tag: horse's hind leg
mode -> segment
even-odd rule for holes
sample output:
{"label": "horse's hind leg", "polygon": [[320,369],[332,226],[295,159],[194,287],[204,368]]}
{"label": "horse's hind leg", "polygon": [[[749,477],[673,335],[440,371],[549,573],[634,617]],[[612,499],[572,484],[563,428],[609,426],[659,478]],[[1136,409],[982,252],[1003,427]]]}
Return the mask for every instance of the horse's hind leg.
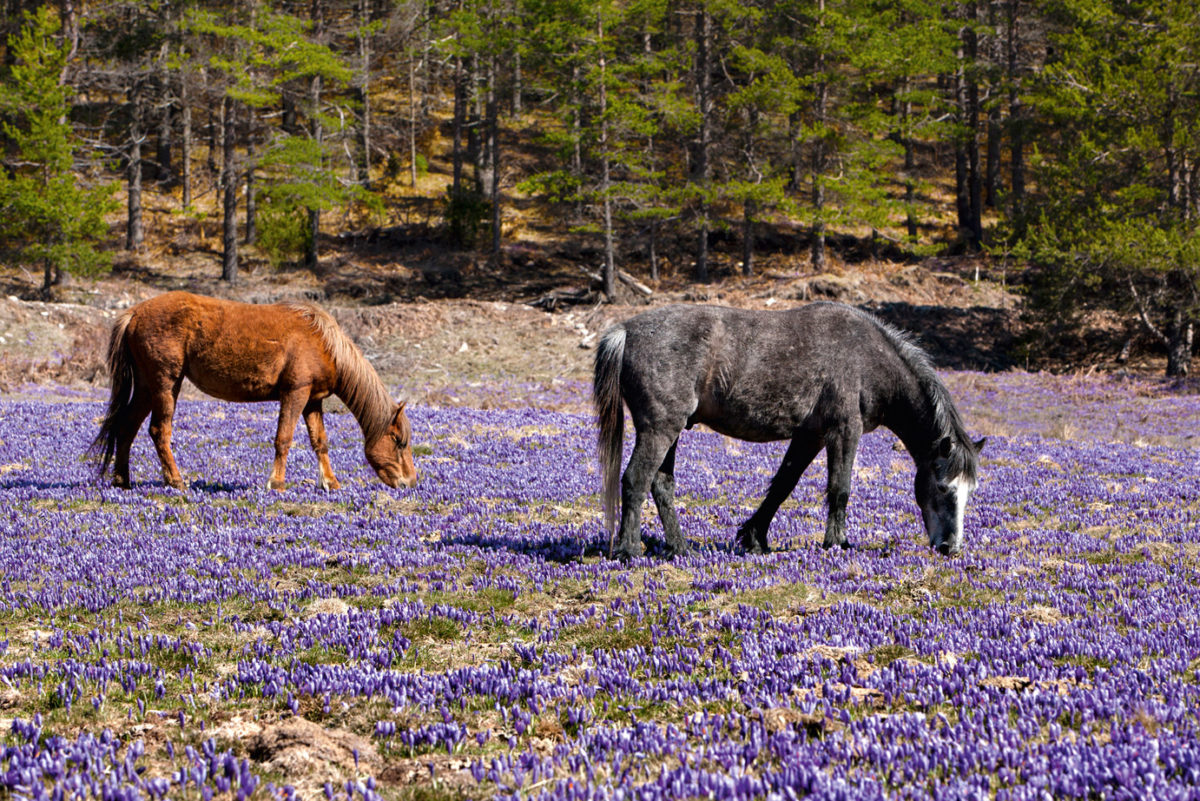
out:
{"label": "horse's hind leg", "polygon": [[849,547],[845,533],[846,523],[846,511],[853,470],[853,466],[858,443],[861,433],[861,426],[851,425],[829,433],[826,442],[828,466],[827,497],[828,512],[826,530],[822,547],[829,548],[834,546]]}
{"label": "horse's hind leg", "polygon": [[173,415],[182,381],[182,376],[171,385],[161,386],[151,394],[149,403],[151,415],[149,430],[155,446],[162,468],[165,483],[177,489],[183,489],[183,481],[172,452],[171,444]]}
{"label": "horse's hind leg", "polygon": [[771,482],[767,494],[755,512],[739,528],[737,535],[739,546],[751,553],[769,553],[767,531],[780,505],[790,496],[800,477],[821,449],[822,443],[818,438],[798,435],[791,441],[778,470]]}
{"label": "horse's hind leg", "polygon": [[668,434],[648,429],[638,430],[634,449],[622,478],[622,511],[619,538],[613,556],[622,559],[636,558],[645,552],[640,533],[641,507],[653,480],[678,434]]}
{"label": "horse's hind leg", "polygon": [[286,463],[296,425],[302,411],[308,404],[309,387],[305,387],[283,395],[280,401],[280,409],[275,440],[275,456],[272,470],[268,483],[268,489],[281,490],[285,488]]}
{"label": "horse's hind leg", "polygon": [[131,484],[130,477],[130,455],[132,444],[141,426],[151,411],[150,397],[135,386],[134,393],[129,405],[125,409],[117,424],[113,474],[115,487],[129,488]]}
{"label": "horse's hind leg", "polygon": [[674,503],[675,483],[674,474],[677,439],[671,445],[651,484],[651,493],[657,507],[664,530],[668,553],[672,556],[686,553],[688,546],[682,534]]}
{"label": "horse's hind leg", "polygon": [[318,461],[318,486],[325,490],[335,490],[340,488],[340,484],[334,474],[328,455],[328,442],[326,430],[323,421],[322,400],[311,400],[304,408],[303,413],[310,441]]}

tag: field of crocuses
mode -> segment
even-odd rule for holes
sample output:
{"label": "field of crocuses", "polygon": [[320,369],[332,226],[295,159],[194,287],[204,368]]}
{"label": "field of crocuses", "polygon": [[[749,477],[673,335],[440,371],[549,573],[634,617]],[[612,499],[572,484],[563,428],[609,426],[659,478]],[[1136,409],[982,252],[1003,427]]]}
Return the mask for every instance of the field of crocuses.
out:
{"label": "field of crocuses", "polygon": [[413,491],[388,490],[364,466],[359,429],[347,414],[329,415],[332,458],[345,489],[323,494],[302,430],[291,453],[288,491],[266,491],[276,407],[184,401],[175,420],[175,452],[190,488],[165,489],[147,437],[136,440],[130,492],[101,484],[82,457],[104,407],[98,398],[33,390],[0,405],[0,798],[489,798],[1200,799],[1200,448],[1188,446],[1200,416],[1200,398],[1151,382],[960,374],[949,377],[969,423],[989,434],[961,557],[947,560],[924,544],[912,494],[912,463],[885,431],[864,438],[848,512],[854,550],[822,551],[824,463],[819,459],[775,520],[770,555],[747,557],[731,549],[732,532],[762,496],[784,446],[740,443],[698,430],[683,433],[677,470],[681,522],[694,551],[667,564],[654,559],[658,522],[647,508],[650,557],[628,565],[604,559],[591,418],[547,408],[585,408],[582,386],[532,393],[511,385],[495,387],[495,405],[539,404],[527,409],[409,408],[423,481]]}

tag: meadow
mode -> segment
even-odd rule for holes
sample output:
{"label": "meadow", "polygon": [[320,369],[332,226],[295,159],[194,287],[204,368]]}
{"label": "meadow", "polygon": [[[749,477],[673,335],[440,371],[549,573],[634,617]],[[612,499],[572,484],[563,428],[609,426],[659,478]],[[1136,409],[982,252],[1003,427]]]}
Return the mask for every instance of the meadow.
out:
{"label": "meadow", "polygon": [[863,438],[848,513],[852,550],[823,551],[823,456],[808,472],[771,527],[772,554],[748,557],[733,549],[733,532],[762,496],[785,448],[736,442],[699,429],[683,433],[677,470],[680,519],[693,551],[669,563],[654,558],[662,530],[649,504],[644,517],[649,555],[628,565],[606,560],[593,432],[584,386],[477,385],[444,392],[474,406],[409,407],[422,482],[414,490],[387,490],[363,463],[359,430],[348,414],[328,414],[333,462],[344,488],[330,494],[315,488],[316,461],[299,431],[284,492],[267,491],[276,407],[184,400],[175,421],[174,448],[189,489],[165,488],[147,436],[135,441],[132,491],[109,488],[82,457],[104,411],[101,397],[41,387],[0,402],[0,798],[752,799],[1200,799],[1200,395],[1153,380],[956,373],[947,378],[972,431],[989,436],[959,558],[931,552],[915,514],[912,462],[887,431]]}

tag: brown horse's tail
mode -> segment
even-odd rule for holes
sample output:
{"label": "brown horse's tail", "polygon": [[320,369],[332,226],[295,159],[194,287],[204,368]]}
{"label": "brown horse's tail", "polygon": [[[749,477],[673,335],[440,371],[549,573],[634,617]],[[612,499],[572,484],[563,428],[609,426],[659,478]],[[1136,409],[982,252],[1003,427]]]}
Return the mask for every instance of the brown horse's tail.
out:
{"label": "brown horse's tail", "polygon": [[100,476],[106,472],[115,454],[119,425],[131,404],[134,390],[134,373],[128,341],[128,328],[132,315],[132,308],[121,315],[112,328],[107,355],[107,365],[111,379],[111,392],[108,408],[99,432],[89,449],[89,454],[100,457]]}
{"label": "brown horse's tail", "polygon": [[597,347],[595,358],[593,390],[593,400],[597,413],[599,430],[598,448],[603,484],[602,498],[605,527],[610,536],[610,555],[612,550],[619,495],[619,477],[623,451],[624,413],[620,382],[626,338],[626,329],[619,325],[611,328],[603,335]]}

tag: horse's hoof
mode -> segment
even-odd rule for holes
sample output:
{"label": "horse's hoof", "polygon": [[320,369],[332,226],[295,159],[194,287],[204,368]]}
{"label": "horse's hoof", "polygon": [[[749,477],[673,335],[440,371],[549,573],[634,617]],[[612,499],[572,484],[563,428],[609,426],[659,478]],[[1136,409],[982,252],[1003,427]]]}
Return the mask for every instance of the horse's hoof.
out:
{"label": "horse's hoof", "polygon": [[640,543],[632,547],[624,545],[618,546],[614,551],[612,555],[613,559],[623,562],[628,562],[634,559],[639,558],[644,554],[644,546]]}
{"label": "horse's hoof", "polygon": [[119,489],[131,489],[131,482],[127,479],[116,478],[113,482],[112,486]]}
{"label": "horse's hoof", "polygon": [[326,491],[339,490],[341,487],[340,482],[336,478],[325,481],[321,481],[321,488]]}
{"label": "horse's hoof", "polygon": [[284,481],[279,481],[271,479],[267,483],[267,490],[280,491],[284,490],[286,485]]}
{"label": "horse's hoof", "polygon": [[827,550],[836,546],[844,550],[848,550],[854,547],[848,540],[843,539],[839,541],[824,541],[822,547]]}
{"label": "horse's hoof", "polygon": [[665,558],[670,559],[687,555],[690,551],[690,547],[686,541],[680,541],[676,543],[668,543],[665,549],[664,554]]}
{"label": "horse's hoof", "polygon": [[770,549],[767,544],[765,535],[759,534],[755,529],[749,528],[744,528],[739,530],[737,537],[737,543],[741,550],[748,554],[754,555],[770,553]]}

